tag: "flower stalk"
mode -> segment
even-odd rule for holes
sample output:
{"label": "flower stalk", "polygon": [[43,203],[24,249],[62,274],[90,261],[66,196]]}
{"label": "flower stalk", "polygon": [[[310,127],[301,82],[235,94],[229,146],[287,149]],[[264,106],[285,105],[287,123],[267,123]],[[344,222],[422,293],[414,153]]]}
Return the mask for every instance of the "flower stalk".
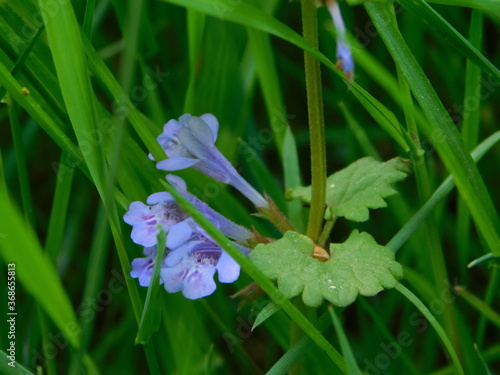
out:
{"label": "flower stalk", "polygon": [[[320,66],[319,61],[314,58],[310,53],[304,51],[305,70],[309,127],[311,155],[311,176],[312,196],[307,231],[307,235],[315,242],[318,240],[322,226],[324,212],[325,208],[326,188],[326,153],[324,127],[324,121]],[[315,0],[301,0],[303,32],[304,39],[318,48],[317,13]]]}

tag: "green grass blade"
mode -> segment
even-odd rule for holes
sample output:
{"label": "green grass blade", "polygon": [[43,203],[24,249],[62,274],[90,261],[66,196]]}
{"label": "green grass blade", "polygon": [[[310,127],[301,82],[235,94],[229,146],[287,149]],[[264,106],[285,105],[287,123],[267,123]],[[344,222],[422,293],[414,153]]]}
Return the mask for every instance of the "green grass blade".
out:
{"label": "green grass blade", "polygon": [[256,65],[256,70],[262,92],[263,92],[268,117],[270,124],[275,136],[275,142],[280,156],[283,160],[283,142],[287,126],[286,112],[284,114],[284,102],[283,100],[281,86],[278,80],[278,74],[269,35],[248,26],[247,31],[249,39]]}
{"label": "green grass blade", "polygon": [[[290,127],[288,127],[285,134],[284,140],[283,155],[284,183],[285,191],[294,187],[302,185],[302,181],[296,142]],[[298,231],[302,233],[305,231],[304,209],[300,201],[296,200],[296,201],[287,202],[287,211],[289,219]]]}
{"label": "green grass blade", "polygon": [[9,118],[10,122],[17,169],[18,176],[24,215],[27,221],[32,227],[36,227],[35,220],[35,213],[30,188],[30,184],[25,153],[25,148],[22,139],[22,131],[20,121],[20,114],[18,104],[9,96],[6,97],[9,110]]}
{"label": "green grass blade", "polygon": [[71,375],[79,375],[79,369],[81,368],[84,355],[88,348],[93,334],[94,323],[96,316],[95,306],[88,301],[95,301],[101,290],[105,273],[106,261],[108,254],[110,235],[109,227],[105,210],[101,203],[97,213],[96,222],[90,247],[89,262],[85,279],[85,285],[79,314],[82,330],[82,342],[79,351],[73,356],[68,373]]}
{"label": "green grass blade", "polygon": [[[397,252],[400,248],[409,238],[435,207],[453,188],[455,183],[452,176],[448,176],[428,200],[398,232],[387,244],[386,246]],[[474,161],[478,162],[490,148],[494,146],[500,139],[500,131],[495,133],[482,142],[471,154]]]}
{"label": "green grass blade", "polygon": [[[219,2],[215,4],[209,0],[194,0],[187,3],[181,0],[161,0],[181,6],[192,8],[223,20],[227,20],[271,34],[283,39],[295,45],[311,55],[322,63],[340,77],[348,84],[342,72],[336,70],[333,63],[315,47],[286,25],[259,9],[251,5],[244,2],[240,3],[236,6]],[[375,119],[405,150],[409,149],[405,138],[402,134],[404,131],[399,123],[393,113],[386,108],[377,100],[355,82],[350,86],[353,93],[356,97],[370,113]]]}
{"label": "green grass blade", "polygon": [[453,364],[455,367],[456,374],[465,375],[463,369],[456,353],[449,339],[441,326],[433,315],[427,307],[409,290],[401,284],[399,284],[394,288],[397,290],[413,304],[426,318],[433,327],[441,339],[447,351],[451,358]]}
{"label": "green grass blade", "polygon": [[327,307],[334,326],[342,351],[344,357],[347,365],[348,374],[353,375],[362,375],[362,373],[356,362],[354,354],[350,346],[349,341],[345,333],[340,320],[336,314],[334,309],[331,305]]}
{"label": "green grass blade", "polygon": [[[148,342],[153,334],[160,328],[161,307],[161,303],[158,302],[160,297],[159,293],[162,288],[160,284],[160,270],[163,262],[164,252],[162,251],[157,251],[155,262],[151,277],[150,284],[148,288],[146,299],[136,339],[136,344],[143,344]],[[166,249],[166,232],[162,227],[157,236],[157,249]]]}
{"label": "green grass blade", "polygon": [[[304,335],[279,359],[267,373],[266,375],[282,375],[287,374],[290,370],[306,353],[313,343],[311,337]],[[315,326],[319,332],[323,332],[330,325],[331,319],[328,313],[325,312],[320,318]]]}
{"label": "green grass blade", "polygon": [[478,356],[484,367],[486,375],[493,375],[488,365],[484,359],[482,354],[477,345],[478,344],[474,344],[474,348]]}
{"label": "green grass blade", "polygon": [[[57,173],[55,192],[49,222],[47,238],[45,245],[46,252],[54,264],[56,264],[57,257],[62,243],[70,199],[71,191],[73,184],[74,172],[75,168],[73,167],[65,166],[65,168],[58,168]],[[69,154],[66,150],[63,150],[61,154],[59,165],[63,165],[67,159]]]}
{"label": "green grass blade", "polygon": [[[468,60],[466,65],[465,78],[464,109],[462,117],[463,120],[461,132],[465,146],[468,150],[472,150],[478,142],[480,125],[481,101],[478,96],[481,94],[481,69]],[[470,213],[464,200],[459,197],[457,201],[458,211],[456,227],[458,252],[458,257],[460,262],[461,278],[462,282],[467,281],[467,270],[466,266],[471,246]],[[482,42],[483,22],[481,11],[477,10],[473,10],[471,15],[470,34],[470,38],[471,44],[479,50]],[[476,99],[472,106],[470,101]]]}
{"label": "green grass blade", "polygon": [[85,165],[80,162],[83,160],[81,153],[62,130],[63,126],[59,119],[47,113],[41,105],[35,94],[23,95],[22,90],[22,86],[9,72],[0,59],[0,82],[8,91],[14,100],[16,100],[30,115],[38,124],[42,126],[47,133],[62,149],[66,149],[71,156],[73,163],[78,164],[85,174],[89,173]]}
{"label": "green grass blade", "polygon": [[459,191],[467,203],[477,226],[479,230],[484,237],[489,248],[496,256],[500,256],[500,239],[498,235],[500,228],[500,222],[498,216],[488,192],[476,166],[464,146],[460,136],[448,113],[439,99],[436,93],[412,54],[393,22],[387,22],[395,17],[386,4],[370,3],[364,5],[391,54],[398,65],[429,121],[433,125],[424,130],[431,135],[438,152],[444,163],[454,177]]}
{"label": "green grass blade", "polygon": [[92,27],[94,19],[95,5],[95,0],[87,0],[86,3],[85,13],[84,18],[82,29],[86,36],[90,39],[92,38]]}
{"label": "green grass blade", "polygon": [[[3,213],[0,217],[0,226],[4,235],[0,244],[0,251],[5,264],[15,264],[16,278],[24,287],[27,293],[31,295],[44,310],[58,328],[65,336],[72,347],[76,348],[80,347],[80,329],[70,301],[64,289],[53,265],[49,259],[45,256],[32,228],[26,225],[19,212],[13,205],[8,196],[6,190],[1,190],[0,195],[0,202]],[[50,298],[47,298],[47,290],[51,291]]]}
{"label": "green grass blade", "polygon": [[0,350],[0,372],[5,375],[33,375],[33,373],[28,370],[23,366],[19,363],[15,361],[13,366],[12,366],[8,364],[12,362],[11,361],[6,353],[2,350]]}
{"label": "green grass blade", "polygon": [[406,9],[412,12],[430,27],[434,31],[437,36],[445,38],[447,43],[469,59],[486,72],[492,75],[498,80],[500,79],[500,70],[496,67],[485,57],[480,53],[474,45],[465,38],[454,28],[438,13],[423,0],[402,0],[398,2]]}
{"label": "green grass blade", "polygon": [[[491,274],[488,282],[488,286],[485,295],[484,300],[487,305],[491,305],[497,295],[498,288],[500,284],[500,270],[496,267],[492,267]],[[481,314],[479,321],[476,336],[476,342],[481,348],[483,345],[483,341],[485,337],[486,330],[487,324],[487,320],[485,316]]]}
{"label": "green grass blade", "polygon": [[79,28],[70,3],[66,2],[61,4],[54,13],[51,8],[51,0],[40,0],[40,6],[43,15],[50,47],[65,104],[74,130],[81,147],[85,147],[86,150],[83,154],[93,180],[98,190],[102,190],[105,186],[103,173],[104,157],[101,150],[92,139],[89,139],[89,135],[99,131],[95,108],[95,98],[91,86]]}
{"label": "green grass blade", "polygon": [[500,314],[495,311],[483,301],[463,287],[459,286],[455,286],[455,291],[469,304],[475,309],[483,316],[491,322],[498,327],[500,327]]}

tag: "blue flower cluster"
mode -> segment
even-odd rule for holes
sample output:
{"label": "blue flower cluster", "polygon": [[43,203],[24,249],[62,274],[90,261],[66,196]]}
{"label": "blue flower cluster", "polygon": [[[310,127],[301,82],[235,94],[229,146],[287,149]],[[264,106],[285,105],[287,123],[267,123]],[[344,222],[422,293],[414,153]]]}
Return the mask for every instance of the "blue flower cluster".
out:
{"label": "blue flower cluster", "polygon": [[[164,253],[160,274],[160,282],[169,293],[182,292],[186,298],[197,299],[211,294],[217,289],[213,277],[217,271],[219,281],[223,283],[233,283],[239,276],[240,266],[183,210],[168,192],[159,192],[148,197],[146,202],[132,202],[123,218],[125,222],[133,226],[131,237],[134,242],[144,247],[144,258],[133,259],[131,276],[138,279],[141,286],[149,286],[157,252],[157,235],[162,227],[167,234],[165,249],[161,249]],[[214,115],[208,113],[198,117],[185,114],[177,120],[170,120],[164,127],[163,133],[157,138],[169,159],[157,162],[157,169],[168,171],[174,171],[191,167],[219,181],[230,184],[240,191],[259,208],[268,208],[268,201],[242,178],[230,163],[214,145],[217,136],[219,124]],[[249,254],[248,241],[254,234],[247,229],[234,223],[211,208],[207,204],[188,192],[185,181],[177,176],[167,174],[167,180],[223,233],[245,254]]]}

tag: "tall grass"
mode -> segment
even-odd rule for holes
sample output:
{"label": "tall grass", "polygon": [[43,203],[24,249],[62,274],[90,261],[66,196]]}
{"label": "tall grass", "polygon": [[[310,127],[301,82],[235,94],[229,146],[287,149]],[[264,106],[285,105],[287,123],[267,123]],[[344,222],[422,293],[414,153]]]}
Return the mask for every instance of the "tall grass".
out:
{"label": "tall grass", "polygon": [[[8,0],[0,3],[0,188],[0,234],[2,319],[8,320],[8,274],[16,264],[15,339],[10,339],[5,322],[0,331],[0,372],[7,374],[79,374],[83,373],[160,374],[324,374],[335,373],[358,374],[490,374],[500,370],[498,271],[500,222],[498,216],[499,119],[500,53],[497,42],[500,20],[500,5],[494,0],[402,0],[397,3],[350,1],[340,3],[356,65],[353,83],[335,65],[335,29],[326,8],[315,9],[315,1],[213,0],[110,1]],[[394,251],[405,272],[400,284],[373,297],[358,297],[354,303],[341,309],[325,302],[318,308],[305,307],[298,297],[290,301],[248,258],[243,256],[221,232],[164,181],[164,175],[147,156],[164,160],[164,152],[155,139],[167,121],[184,113],[217,115],[220,125],[217,147],[256,189],[267,193],[298,230],[318,242],[344,242],[354,228],[371,233],[377,241]],[[121,220],[131,201],[143,201],[154,192],[169,190],[184,208],[242,266],[241,276],[234,284],[219,284],[214,295],[195,301],[158,289],[141,288],[130,275],[130,260],[142,256],[142,249],[130,240],[130,227]],[[325,177],[368,155],[383,161],[397,156],[411,160],[412,174],[396,187],[400,194],[387,200],[388,208],[372,211],[368,222],[356,223],[338,220],[331,235],[328,225],[322,234]],[[267,237],[280,238],[278,230],[254,213],[239,193],[193,170],[180,171],[192,192],[228,218]],[[285,200],[285,190],[312,183],[311,206]],[[252,301],[229,297],[255,280],[265,294]],[[15,343],[15,368],[10,357],[11,340]]]}

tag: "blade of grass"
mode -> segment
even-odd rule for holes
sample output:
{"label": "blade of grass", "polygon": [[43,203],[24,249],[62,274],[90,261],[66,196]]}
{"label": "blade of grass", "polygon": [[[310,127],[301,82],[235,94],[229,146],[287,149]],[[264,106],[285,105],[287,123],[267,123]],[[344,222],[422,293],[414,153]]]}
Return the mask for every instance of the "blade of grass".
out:
{"label": "blade of grass", "polygon": [[[380,331],[384,339],[388,342],[398,342],[398,339],[400,339],[399,333],[397,337],[392,334],[387,324],[383,321],[382,316],[384,312],[381,313],[377,312],[365,298],[360,298],[359,301],[360,307],[367,312],[374,322],[375,327]],[[408,353],[408,350],[403,350],[402,348],[400,355],[402,360],[407,368],[404,369],[405,373],[409,372],[415,375],[422,374],[416,367]],[[405,267],[405,281],[407,277],[406,269]],[[432,290],[431,296],[434,292]]]}
{"label": "blade of grass", "polygon": [[391,134],[405,150],[409,150],[404,137],[404,131],[392,112],[385,107],[365,90],[360,87],[356,82],[352,83],[347,82],[342,72],[335,69],[335,65],[315,47],[287,26],[281,22],[257,8],[243,1],[236,6],[219,2],[214,6],[213,2],[209,0],[194,0],[187,3],[181,0],[161,0],[163,1],[186,7],[195,9],[223,20],[227,20],[263,31],[276,36],[285,40],[308,52],[336,74],[349,86],[356,97],[383,128]]}
{"label": "blade of grass", "polygon": [[[22,283],[27,293],[31,295],[44,310],[67,339],[72,347],[76,348],[80,347],[80,331],[77,318],[72,308],[71,303],[51,262],[44,254],[32,228],[25,223],[20,214],[9,199],[7,191],[1,189],[0,194],[0,200],[3,212],[0,216],[0,226],[5,235],[0,242],[0,251],[5,264],[15,264],[16,274],[16,279]],[[51,299],[47,298],[47,290],[51,290]]]}
{"label": "blade of grass", "polygon": [[10,365],[11,362],[9,358],[6,353],[2,350],[0,350],[0,372],[5,375],[35,375],[19,363],[15,361],[14,360],[14,365]]}
{"label": "blade of grass", "polygon": [[[57,173],[56,184],[54,196],[49,222],[47,238],[45,245],[45,249],[49,257],[55,265],[57,263],[58,251],[59,251],[62,243],[70,199],[71,191],[73,184],[74,173],[75,167],[67,167],[65,168],[58,168]],[[60,165],[64,165],[65,160],[67,160],[69,153],[63,149],[60,159]]]}
{"label": "blade of grass", "polygon": [[480,53],[474,45],[465,38],[454,28],[438,13],[423,0],[400,0],[399,3],[406,9],[412,12],[430,27],[438,37],[444,38],[448,45],[456,49],[461,54],[462,54],[473,62],[484,71],[489,73],[498,80],[500,80],[500,70],[496,67],[485,57]]}
{"label": "blade of grass", "polygon": [[493,374],[489,368],[489,367],[483,357],[477,345],[478,344],[474,344],[474,348],[478,356],[484,367],[486,374],[487,375],[493,375]]}
{"label": "blade of grass", "polygon": [[500,315],[496,312],[489,306],[483,301],[473,294],[461,286],[455,286],[455,290],[462,298],[482,315],[495,325],[500,328]]}
{"label": "blade of grass", "polygon": [[72,356],[68,373],[71,375],[79,375],[79,370],[82,366],[82,361],[91,341],[96,313],[94,305],[88,301],[95,301],[102,287],[105,272],[106,260],[108,253],[110,238],[110,233],[105,210],[101,203],[97,213],[92,241],[90,246],[89,265],[85,279],[85,285],[83,293],[82,301],[80,305],[80,322],[82,329],[82,337],[80,349]]}
{"label": "blade of grass", "polygon": [[[313,342],[310,336],[304,334],[272,367],[267,373],[266,375],[282,375],[287,374],[294,365],[302,358],[303,358],[307,351],[311,346]],[[319,319],[315,326],[318,331],[322,332],[328,328],[330,324],[331,319],[326,311]]]}
{"label": "blade of grass", "polygon": [[464,146],[460,136],[450,117],[421,68],[411,53],[393,20],[395,16],[386,4],[368,3],[364,5],[391,54],[403,73],[422,109],[432,125],[425,129],[426,133],[432,136],[436,148],[445,165],[453,175],[459,191],[467,203],[478,228],[485,239],[489,249],[496,255],[500,256],[500,239],[498,235],[500,227],[500,222],[490,196],[475,164]]}
{"label": "blade of grass", "polygon": [[[279,81],[273,52],[269,37],[269,35],[248,26],[247,31],[249,42],[252,50],[256,65],[256,71],[260,86],[264,96],[268,118],[275,137],[275,142],[279,155],[283,160],[283,142],[287,126],[286,114],[284,112],[284,102],[282,96],[282,92]],[[281,117],[277,119],[277,114]]]}
{"label": "blade of grass", "polygon": [[[481,101],[479,99],[481,92],[481,69],[468,60],[466,65],[465,78],[464,109],[462,119],[463,119],[461,132],[465,146],[468,150],[472,150],[477,144],[479,136],[479,132]],[[461,281],[466,284],[468,274],[466,266],[471,246],[470,229],[470,213],[464,200],[459,197],[457,202],[458,212],[456,225],[458,256],[460,263]],[[471,15],[470,32],[470,43],[479,50],[481,45],[483,28],[481,11],[473,10]],[[475,98],[477,105],[470,106],[469,100]]]}
{"label": "blade of grass", "polygon": [[20,116],[18,104],[7,94],[6,98],[8,109],[14,149],[21,196],[23,207],[23,212],[27,221],[33,228],[36,227],[35,214],[30,188],[30,184],[24,145],[22,139],[22,131],[19,119]]}
{"label": "blade of grass", "polygon": [[[86,151],[82,154],[87,163],[92,180],[100,194],[106,209],[121,264],[124,274],[128,275],[130,268],[130,263],[122,241],[122,236],[115,203],[112,199],[106,200],[106,187],[111,185],[105,180],[109,177],[105,168],[107,164],[99,144],[88,138],[88,134],[101,134],[96,114],[97,102],[90,84],[82,39],[71,4],[67,2],[61,4],[54,13],[50,8],[51,4],[50,0],[40,0],[40,7],[43,14],[49,42],[64,100],[72,125],[80,145],[86,145]],[[136,319],[139,320],[142,308],[136,285],[126,279]],[[150,345],[144,346],[151,373],[158,373],[158,362],[154,348]],[[60,32],[61,28],[66,32]]]}
{"label": "blade of grass", "polygon": [[[416,230],[434,208],[454,187],[454,179],[450,174],[436,190],[430,198],[398,232],[386,245],[396,253],[401,247]],[[476,148],[471,154],[472,158],[476,162],[480,160],[488,150],[500,140],[500,130],[489,137],[480,144]]]}
{"label": "blade of grass", "polygon": [[401,284],[397,284],[395,288],[397,290],[417,308],[426,318],[433,327],[438,335],[441,339],[448,353],[455,368],[456,373],[461,375],[465,375],[460,362],[456,353],[449,339],[441,326],[433,315],[427,307],[409,290]]}
{"label": "blade of grass", "polygon": [[353,375],[362,375],[362,373],[356,362],[354,354],[350,346],[349,341],[345,333],[341,323],[335,312],[333,307],[329,304],[328,310],[339,341],[341,347],[342,353],[346,361],[347,368],[348,374]]}
{"label": "blade of grass", "polygon": [[[498,267],[492,267],[492,269],[484,299],[485,303],[489,306],[493,303],[495,297],[497,296],[498,288],[500,284],[500,273]],[[480,348],[483,346],[484,337],[486,332],[487,319],[484,315],[480,315],[476,336],[476,341]]]}
{"label": "blade of grass", "polygon": [[95,5],[95,0],[87,0],[86,3],[84,18],[82,29],[84,34],[91,40],[92,38],[92,27],[94,19]]}
{"label": "blade of grass", "polygon": [[[160,270],[163,263],[164,251],[157,251],[155,261],[148,290],[136,339],[136,344],[141,343],[143,344],[148,342],[153,334],[159,329],[161,320],[161,303],[158,303],[159,299],[159,292],[161,288],[160,283]],[[157,249],[166,249],[166,233],[163,227],[157,235]]]}
{"label": "blade of grass", "polygon": [[[283,152],[284,178],[284,185],[285,190],[293,188],[302,185],[302,181],[296,142],[290,127],[288,127],[285,134]],[[305,229],[304,218],[304,208],[299,200],[287,202],[287,212],[290,220],[300,233],[304,233]]]}

